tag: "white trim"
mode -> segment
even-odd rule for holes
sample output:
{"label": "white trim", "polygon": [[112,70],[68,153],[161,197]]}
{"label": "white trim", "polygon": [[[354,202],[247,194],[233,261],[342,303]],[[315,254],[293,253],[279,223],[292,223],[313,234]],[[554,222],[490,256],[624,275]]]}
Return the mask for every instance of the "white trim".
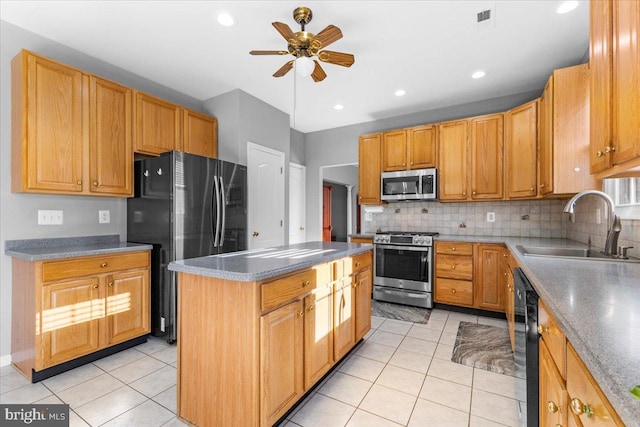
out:
{"label": "white trim", "polygon": [[8,354],[0,357],[0,367],[2,367],[7,366],[11,364],[11,356],[12,355]]}

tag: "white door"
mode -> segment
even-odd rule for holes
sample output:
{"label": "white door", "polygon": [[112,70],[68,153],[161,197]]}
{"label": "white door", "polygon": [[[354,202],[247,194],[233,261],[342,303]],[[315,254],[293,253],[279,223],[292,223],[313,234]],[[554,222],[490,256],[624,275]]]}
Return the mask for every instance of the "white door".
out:
{"label": "white door", "polygon": [[285,183],[284,176],[284,153],[248,141],[247,149],[248,199],[248,248],[253,249],[284,245],[285,230],[284,225],[284,188]]}
{"label": "white door", "polygon": [[289,189],[290,193],[289,200],[289,244],[301,243],[306,241],[305,222],[305,166],[293,163],[290,163],[289,184]]}

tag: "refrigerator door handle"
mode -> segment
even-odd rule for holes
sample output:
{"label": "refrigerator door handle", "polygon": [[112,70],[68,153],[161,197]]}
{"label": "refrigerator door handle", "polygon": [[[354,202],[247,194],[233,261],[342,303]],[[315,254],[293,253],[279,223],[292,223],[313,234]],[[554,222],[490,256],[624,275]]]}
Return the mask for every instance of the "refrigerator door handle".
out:
{"label": "refrigerator door handle", "polygon": [[219,243],[221,247],[224,245],[225,228],[226,220],[226,198],[223,180],[222,176],[220,176],[221,201],[222,209],[221,230]]}
{"label": "refrigerator door handle", "polygon": [[218,181],[218,177],[214,175],[214,179],[216,196],[216,217],[215,230],[215,234],[214,247],[218,247],[220,242],[219,239],[220,224],[221,218],[220,194],[220,190]]}

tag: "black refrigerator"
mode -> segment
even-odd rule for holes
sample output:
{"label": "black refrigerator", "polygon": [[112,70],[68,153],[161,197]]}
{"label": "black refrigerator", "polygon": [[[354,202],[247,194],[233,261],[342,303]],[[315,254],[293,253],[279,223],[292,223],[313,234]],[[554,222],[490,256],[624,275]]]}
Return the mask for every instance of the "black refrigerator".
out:
{"label": "black refrigerator", "polygon": [[165,337],[170,344],[177,339],[176,311],[177,303],[177,275],[166,268],[171,261],[244,250],[247,244],[247,167],[223,161],[172,150],[157,157],[135,161],[135,195],[127,201],[127,240],[131,242],[144,243],[153,245],[151,260],[151,332],[154,336]]}

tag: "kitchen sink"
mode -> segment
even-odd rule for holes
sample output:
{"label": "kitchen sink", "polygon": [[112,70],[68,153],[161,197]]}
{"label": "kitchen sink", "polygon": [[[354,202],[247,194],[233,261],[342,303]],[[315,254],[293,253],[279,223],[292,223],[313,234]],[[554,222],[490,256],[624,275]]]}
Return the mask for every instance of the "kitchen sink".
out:
{"label": "kitchen sink", "polygon": [[523,255],[528,256],[540,257],[561,258],[605,261],[628,262],[640,262],[640,259],[631,257],[625,259],[612,256],[608,256],[598,250],[583,248],[549,247],[528,246],[518,245],[517,248]]}

